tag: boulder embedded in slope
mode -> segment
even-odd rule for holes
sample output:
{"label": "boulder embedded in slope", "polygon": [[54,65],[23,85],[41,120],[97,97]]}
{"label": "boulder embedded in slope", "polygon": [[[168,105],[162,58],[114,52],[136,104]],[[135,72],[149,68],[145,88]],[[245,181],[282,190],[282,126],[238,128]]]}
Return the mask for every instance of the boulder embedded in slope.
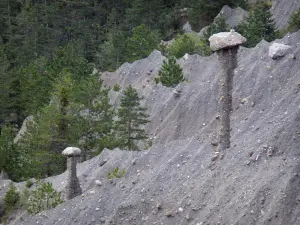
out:
{"label": "boulder embedded in slope", "polygon": [[247,39],[238,33],[232,30],[233,31],[227,32],[221,32],[213,35],[209,38],[211,50],[216,51],[224,48],[228,48],[240,45],[246,42],[247,40]]}
{"label": "boulder embedded in slope", "polygon": [[290,50],[291,50],[292,47],[291,46],[279,43],[272,43],[270,47],[269,48],[269,55],[272,59],[276,59],[280,57],[282,57]]}

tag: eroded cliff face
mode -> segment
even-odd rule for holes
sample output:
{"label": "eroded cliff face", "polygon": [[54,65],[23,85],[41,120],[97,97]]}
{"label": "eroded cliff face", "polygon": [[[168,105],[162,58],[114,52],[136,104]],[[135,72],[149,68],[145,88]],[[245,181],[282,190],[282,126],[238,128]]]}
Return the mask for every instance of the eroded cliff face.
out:
{"label": "eroded cliff face", "polygon": [[[300,153],[300,96],[299,92],[300,62],[300,32],[287,35],[284,39],[276,42],[292,45],[293,49],[281,59],[273,60],[268,55],[270,43],[262,42],[253,49],[240,48],[238,55],[238,66],[235,72],[233,83],[233,110],[231,116],[231,147],[225,151],[224,159],[212,162],[211,158],[214,148],[211,144],[216,135],[219,95],[220,67],[216,54],[209,57],[187,56],[179,60],[188,81],[179,85],[181,92],[179,97],[174,95],[175,88],[166,88],[153,82],[164,58],[159,51],[155,51],[147,58],[130,64],[126,63],[115,72],[102,74],[102,78],[107,85],[119,84],[123,88],[132,83],[145,98],[144,104],[148,107],[152,122],[147,128],[153,140],[153,147],[146,151],[139,152],[113,151],[105,150],[103,154],[88,161],[78,165],[78,175],[83,190],[83,194],[51,210],[36,216],[16,220],[10,224],[46,224],[112,224],[119,225],[168,224],[195,224],[275,225],[300,223],[298,199],[299,195]],[[117,167],[127,170],[125,177],[112,182],[107,179],[107,172]],[[64,190],[66,173],[49,179],[58,190]],[[101,180],[102,186],[95,184],[95,180]],[[110,93],[118,100],[117,93]]]}

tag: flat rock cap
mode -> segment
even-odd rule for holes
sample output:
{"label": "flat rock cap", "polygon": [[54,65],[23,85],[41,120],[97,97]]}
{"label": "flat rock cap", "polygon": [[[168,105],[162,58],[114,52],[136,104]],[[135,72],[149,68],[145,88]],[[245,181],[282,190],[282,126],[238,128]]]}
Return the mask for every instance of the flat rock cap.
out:
{"label": "flat rock cap", "polygon": [[209,38],[210,44],[210,48],[214,51],[220,50],[221,49],[228,48],[243,44],[244,43],[248,40],[247,39],[238,33],[233,30],[229,31],[231,32],[221,32],[213,35]]}
{"label": "flat rock cap", "polygon": [[81,150],[79,148],[75,147],[68,147],[61,153],[64,155],[70,157],[75,156],[79,156],[81,154]]}

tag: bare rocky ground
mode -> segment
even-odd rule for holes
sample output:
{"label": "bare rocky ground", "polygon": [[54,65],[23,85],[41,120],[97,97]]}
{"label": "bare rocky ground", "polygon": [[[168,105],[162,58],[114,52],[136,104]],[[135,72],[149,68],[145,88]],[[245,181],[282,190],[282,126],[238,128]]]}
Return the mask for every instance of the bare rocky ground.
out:
{"label": "bare rocky ground", "polygon": [[[147,128],[153,139],[153,148],[140,152],[130,152],[118,150],[111,151],[107,150],[102,154],[78,166],[78,174],[84,194],[51,210],[29,218],[24,214],[9,224],[27,225],[38,224],[48,225],[53,224],[65,225],[73,224],[158,225],[189,224],[194,225],[201,224],[206,225],[227,224],[242,225],[267,225],[300,224],[300,157],[300,94],[300,32],[286,35],[288,36],[278,42],[291,45],[294,49],[282,58],[273,61],[268,55],[269,43],[263,41],[253,49],[241,48],[239,52],[239,64],[234,77],[232,124],[232,147],[226,151],[224,159],[212,162],[213,142],[215,137],[216,117],[218,113],[218,90],[220,70],[216,54],[206,58],[196,55],[190,56],[180,60],[185,76],[189,81],[180,85],[181,97],[174,96],[174,88],[168,88],[154,84],[153,80],[164,58],[158,51],[154,51],[148,58],[129,64],[125,64],[114,73],[108,73],[101,75],[107,85],[118,83],[123,88],[130,84],[138,88],[145,97],[145,104],[149,109],[152,122]],[[117,166],[128,171],[124,177],[113,181],[107,180],[107,173]],[[66,173],[49,179],[59,191],[65,188]],[[101,180],[102,186],[96,185],[95,180]],[[154,69],[153,73],[148,75],[149,69]]]}
{"label": "bare rocky ground", "polygon": [[[218,114],[220,69],[216,54],[209,57],[189,56],[179,60],[188,81],[175,88],[167,88],[153,83],[164,57],[156,50],[147,58],[130,64],[126,63],[113,73],[103,73],[102,77],[107,85],[112,86],[117,83],[123,88],[132,83],[145,98],[144,102],[151,117],[151,122],[147,129],[153,141],[153,148],[139,152],[130,152],[117,149],[113,151],[106,150],[99,156],[78,165],[78,174],[82,189],[84,194],[66,202],[56,208],[34,216],[29,216],[22,212],[8,223],[18,225],[48,224],[67,225],[149,225],[280,225],[284,224],[295,225],[300,224],[300,61],[300,32],[286,35],[284,39],[275,42],[291,45],[293,49],[281,59],[273,60],[268,55],[270,43],[263,41],[253,49],[240,48],[238,59],[238,67],[235,72],[234,80],[231,143],[231,148],[226,150],[224,160],[211,161],[214,149],[211,143],[216,140],[217,132]],[[48,179],[58,191],[65,191],[66,173]],[[109,181],[106,173],[117,167],[126,170],[126,175],[120,179]],[[285,2],[285,7],[296,7],[300,1],[276,1],[277,7]],[[6,192],[9,182],[0,180],[0,198]],[[121,93],[111,92],[115,104]],[[180,96],[176,97],[173,90],[181,90]],[[16,184],[21,191],[24,184]],[[96,184],[95,180],[100,180],[102,185]],[[147,73],[153,68],[153,73]]]}

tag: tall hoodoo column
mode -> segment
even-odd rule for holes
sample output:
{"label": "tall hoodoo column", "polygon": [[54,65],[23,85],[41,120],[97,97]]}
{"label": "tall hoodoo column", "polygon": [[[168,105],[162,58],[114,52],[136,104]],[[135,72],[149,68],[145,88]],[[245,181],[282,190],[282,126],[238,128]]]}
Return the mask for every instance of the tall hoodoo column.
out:
{"label": "tall hoodoo column", "polygon": [[67,171],[68,175],[67,178],[66,195],[67,199],[71,199],[77,196],[82,194],[82,190],[80,186],[79,180],[77,176],[77,170],[76,168],[77,162],[81,153],[81,151],[79,148],[73,147],[68,147],[61,153],[64,155],[68,157],[67,160]]}
{"label": "tall hoodoo column", "polygon": [[220,109],[219,114],[220,124],[218,146],[218,154],[230,147],[230,116],[232,109],[232,96],[233,82],[234,70],[237,66],[237,54],[239,46],[247,41],[243,36],[233,30],[229,32],[223,32],[212,35],[209,39],[211,49],[217,52],[219,61],[221,65],[222,72],[220,82],[220,94],[219,99]]}

